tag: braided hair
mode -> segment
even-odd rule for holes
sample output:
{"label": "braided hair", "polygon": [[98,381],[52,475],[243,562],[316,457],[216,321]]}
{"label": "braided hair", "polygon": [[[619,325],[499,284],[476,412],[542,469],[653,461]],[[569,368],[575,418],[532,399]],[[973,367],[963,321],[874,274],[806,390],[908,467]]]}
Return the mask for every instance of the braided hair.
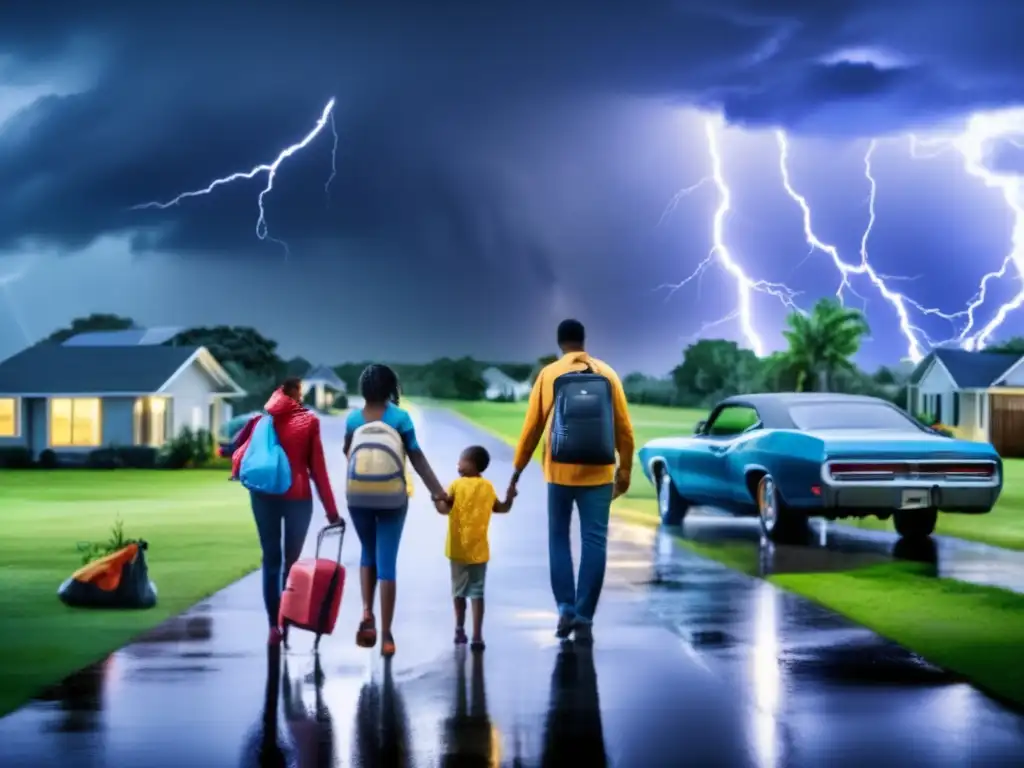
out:
{"label": "braided hair", "polygon": [[400,399],[400,389],[398,377],[394,370],[384,364],[371,364],[362,371],[359,380],[359,388],[362,396],[368,404],[380,404],[390,402],[398,406]]}

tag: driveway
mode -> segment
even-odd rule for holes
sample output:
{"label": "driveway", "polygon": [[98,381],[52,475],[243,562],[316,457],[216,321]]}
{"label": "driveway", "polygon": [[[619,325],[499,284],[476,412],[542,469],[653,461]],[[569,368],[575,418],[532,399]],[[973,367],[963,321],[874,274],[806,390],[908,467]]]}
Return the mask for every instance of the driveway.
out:
{"label": "driveway", "polygon": [[[555,617],[548,584],[544,488],[537,467],[524,475],[515,510],[493,522],[485,653],[477,660],[453,648],[444,526],[421,489],[413,499],[399,562],[398,653],[390,664],[352,643],[360,609],[356,579],[359,546],[353,533],[344,546],[344,561],[351,570],[337,635],[322,642],[319,666],[311,655],[311,638],[298,632],[284,658],[268,657],[258,575],[247,577],[0,722],[4,765],[103,767],[290,765],[431,766],[446,764],[632,766],[944,766],[1024,764],[1024,719],[901,649],[806,601],[692,555],[668,535],[618,522],[612,524],[609,569],[591,652],[560,649],[553,636]],[[452,477],[458,451],[474,442],[492,451],[491,478],[502,488],[510,472],[511,449],[445,411],[425,410],[417,415],[420,438],[442,480]],[[323,429],[338,486],[341,490],[340,422],[327,420]]]}

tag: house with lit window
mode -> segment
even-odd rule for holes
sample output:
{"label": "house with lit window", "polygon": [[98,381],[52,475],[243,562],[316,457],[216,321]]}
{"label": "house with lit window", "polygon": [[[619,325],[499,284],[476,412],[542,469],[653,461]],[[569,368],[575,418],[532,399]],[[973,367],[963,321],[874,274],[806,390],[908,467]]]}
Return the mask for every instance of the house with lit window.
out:
{"label": "house with lit window", "polygon": [[482,372],[481,376],[486,386],[485,393],[485,398],[489,400],[523,400],[529,397],[532,387],[530,383],[517,381],[497,367],[489,367]]}
{"label": "house with lit window", "polygon": [[916,367],[908,383],[907,396],[907,409],[916,415],[926,416],[952,428],[960,436],[967,439],[991,442],[1003,457],[1024,457],[1024,354],[1003,352],[973,351],[940,348],[933,351]]}
{"label": "house with lit window", "polygon": [[199,347],[170,346],[123,337],[87,340],[75,336],[62,344],[42,342],[0,362],[0,448],[21,447],[29,449],[35,458],[47,448],[59,454],[87,453],[100,447],[152,446],[158,448],[185,428],[215,430],[231,417],[230,401],[245,394],[207,349]]}

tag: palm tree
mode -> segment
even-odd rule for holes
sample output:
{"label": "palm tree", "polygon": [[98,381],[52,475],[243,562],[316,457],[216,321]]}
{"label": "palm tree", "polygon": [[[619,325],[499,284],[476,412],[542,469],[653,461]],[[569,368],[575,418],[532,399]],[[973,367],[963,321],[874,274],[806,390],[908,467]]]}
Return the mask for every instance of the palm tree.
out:
{"label": "palm tree", "polygon": [[787,317],[788,329],[783,332],[790,346],[785,354],[797,371],[797,391],[803,391],[808,378],[817,377],[818,391],[827,391],[835,374],[840,371],[852,371],[856,369],[850,359],[859,349],[863,336],[870,332],[868,325],[861,311],[847,308],[834,299],[820,299],[809,314],[794,312]]}

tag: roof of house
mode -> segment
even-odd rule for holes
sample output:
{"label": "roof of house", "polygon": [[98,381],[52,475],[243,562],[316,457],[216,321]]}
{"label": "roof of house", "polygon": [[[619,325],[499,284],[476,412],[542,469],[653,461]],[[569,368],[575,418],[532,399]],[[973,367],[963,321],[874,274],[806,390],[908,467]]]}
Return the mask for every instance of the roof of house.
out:
{"label": "roof of house", "polygon": [[337,391],[343,392],[347,392],[347,387],[344,381],[340,379],[334,370],[325,365],[318,365],[312,367],[301,379],[306,383],[321,383]]}
{"label": "roof of house", "polygon": [[486,384],[490,387],[508,387],[513,388],[527,386],[524,382],[518,382],[499,368],[491,366],[481,372],[481,376]]}
{"label": "roof of house", "polygon": [[975,352],[958,349],[936,349],[919,364],[910,380],[911,385],[919,383],[935,360],[941,363],[949,373],[958,388],[965,389],[986,388],[992,385],[1017,362],[1021,359],[1022,355],[1018,353],[988,352]]}
{"label": "roof of house", "polygon": [[164,327],[162,328],[139,328],[111,331],[100,331],[79,333],[69,338],[63,342],[64,346],[136,346],[161,345],[173,338],[182,330],[176,327]]}
{"label": "roof of house", "polygon": [[42,342],[0,362],[0,395],[68,395],[147,394],[158,392],[201,348],[196,347],[136,346],[68,346]]}

